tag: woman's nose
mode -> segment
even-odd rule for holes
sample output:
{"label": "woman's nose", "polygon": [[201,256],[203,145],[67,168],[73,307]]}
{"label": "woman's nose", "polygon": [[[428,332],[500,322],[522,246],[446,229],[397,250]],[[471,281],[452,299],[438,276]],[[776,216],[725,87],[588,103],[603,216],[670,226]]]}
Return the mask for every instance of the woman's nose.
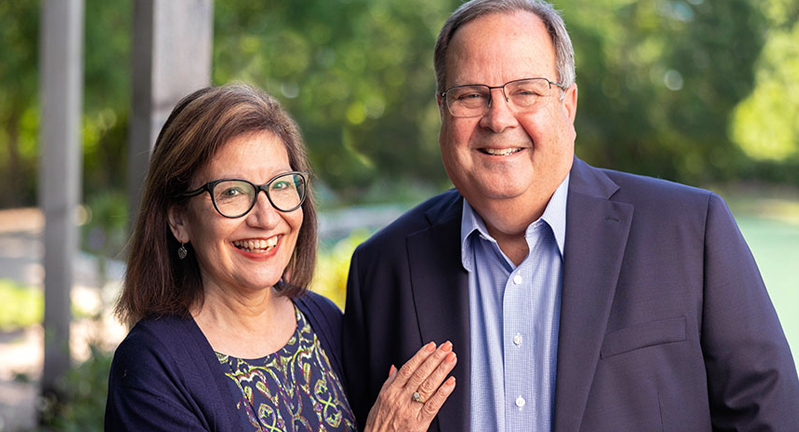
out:
{"label": "woman's nose", "polygon": [[258,191],[255,204],[248,215],[248,219],[252,219],[261,226],[268,227],[274,227],[280,219],[279,211],[273,207],[265,191]]}

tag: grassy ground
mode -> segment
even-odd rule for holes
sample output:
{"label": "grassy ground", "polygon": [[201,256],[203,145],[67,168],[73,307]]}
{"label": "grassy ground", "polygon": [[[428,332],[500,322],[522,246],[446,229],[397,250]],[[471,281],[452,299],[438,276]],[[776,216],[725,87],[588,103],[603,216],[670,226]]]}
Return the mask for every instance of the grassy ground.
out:
{"label": "grassy ground", "polygon": [[799,360],[799,308],[799,200],[795,197],[766,197],[744,196],[740,198],[729,199],[729,202],[741,230],[748,243],[757,262],[792,349],[795,360]]}

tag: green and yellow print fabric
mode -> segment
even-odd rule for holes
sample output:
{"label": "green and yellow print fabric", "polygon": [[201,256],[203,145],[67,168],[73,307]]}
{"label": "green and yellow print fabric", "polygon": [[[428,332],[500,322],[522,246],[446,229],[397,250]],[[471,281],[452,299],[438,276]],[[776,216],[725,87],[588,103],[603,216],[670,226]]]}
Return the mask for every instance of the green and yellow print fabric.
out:
{"label": "green and yellow print fabric", "polygon": [[240,395],[236,408],[241,415],[245,415],[255,431],[271,432],[340,431],[356,431],[355,420],[343,391],[342,384],[333,369],[313,330],[301,312],[295,307],[297,330],[285,346],[275,353],[260,359],[242,359],[217,353],[220,363],[228,366],[228,376]]}

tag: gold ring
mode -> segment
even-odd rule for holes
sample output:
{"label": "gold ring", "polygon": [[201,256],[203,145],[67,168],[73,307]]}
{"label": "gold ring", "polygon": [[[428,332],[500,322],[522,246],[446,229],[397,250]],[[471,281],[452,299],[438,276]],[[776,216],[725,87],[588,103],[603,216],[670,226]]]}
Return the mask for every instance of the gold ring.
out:
{"label": "gold ring", "polygon": [[412,396],[412,400],[423,404],[425,403],[422,399],[421,395],[417,392],[414,392]]}

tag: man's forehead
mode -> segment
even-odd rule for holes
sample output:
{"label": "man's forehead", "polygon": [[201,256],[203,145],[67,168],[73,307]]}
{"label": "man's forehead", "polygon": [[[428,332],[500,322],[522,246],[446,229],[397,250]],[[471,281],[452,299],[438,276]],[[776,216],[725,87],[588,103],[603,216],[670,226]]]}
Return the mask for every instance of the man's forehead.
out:
{"label": "man's forehead", "polygon": [[526,11],[514,11],[510,12],[498,12],[482,16],[463,25],[453,35],[446,54],[447,85],[459,85],[469,83],[477,83],[475,79],[505,80],[500,82],[493,82],[492,85],[498,85],[510,80],[538,76],[557,79],[553,74],[556,70],[554,47],[549,34],[540,18],[534,14]]}

